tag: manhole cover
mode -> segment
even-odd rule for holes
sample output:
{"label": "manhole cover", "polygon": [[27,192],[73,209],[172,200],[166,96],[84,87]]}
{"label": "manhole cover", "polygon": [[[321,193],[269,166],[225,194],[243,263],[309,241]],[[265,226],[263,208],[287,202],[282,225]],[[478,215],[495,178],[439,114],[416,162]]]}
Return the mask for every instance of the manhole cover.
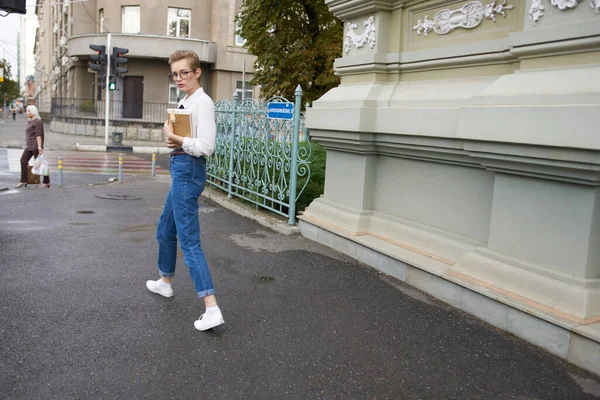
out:
{"label": "manhole cover", "polygon": [[138,200],[141,198],[137,196],[126,195],[116,194],[104,194],[102,195],[96,195],[96,197],[104,199],[119,200]]}

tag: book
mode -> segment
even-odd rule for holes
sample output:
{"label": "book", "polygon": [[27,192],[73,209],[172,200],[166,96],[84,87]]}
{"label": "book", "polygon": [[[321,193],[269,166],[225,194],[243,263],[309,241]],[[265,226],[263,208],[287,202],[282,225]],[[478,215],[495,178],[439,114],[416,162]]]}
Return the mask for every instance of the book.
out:
{"label": "book", "polygon": [[183,137],[192,137],[193,127],[193,123],[191,111],[183,109],[167,109],[168,117],[173,125],[173,132],[177,135]]}

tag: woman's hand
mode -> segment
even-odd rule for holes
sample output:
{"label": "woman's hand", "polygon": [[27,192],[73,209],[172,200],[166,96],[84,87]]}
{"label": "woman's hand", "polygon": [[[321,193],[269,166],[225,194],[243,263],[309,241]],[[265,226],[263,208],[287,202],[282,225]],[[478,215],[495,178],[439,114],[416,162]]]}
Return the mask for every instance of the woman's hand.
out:
{"label": "woman's hand", "polygon": [[42,149],[41,147],[39,148],[38,149],[39,154],[43,154],[44,153],[44,149]]}
{"label": "woman's hand", "polygon": [[172,148],[180,148],[182,147],[182,143],[179,143],[177,140],[178,136],[172,133],[168,133],[165,141],[167,145],[167,147]]}
{"label": "woman's hand", "polygon": [[173,134],[173,125],[170,120],[166,120],[166,121],[163,126],[163,133],[168,136],[169,133]]}
{"label": "woman's hand", "polygon": [[173,133],[173,126],[171,121],[167,120],[163,127],[163,132],[165,135],[166,140],[165,141],[169,148],[181,148],[183,144],[183,138]]}

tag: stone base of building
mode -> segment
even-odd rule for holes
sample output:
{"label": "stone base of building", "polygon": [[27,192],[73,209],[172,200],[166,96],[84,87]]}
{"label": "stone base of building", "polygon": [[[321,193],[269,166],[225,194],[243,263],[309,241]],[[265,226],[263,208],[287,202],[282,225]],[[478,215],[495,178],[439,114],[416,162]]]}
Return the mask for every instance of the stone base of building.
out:
{"label": "stone base of building", "polygon": [[425,292],[500,329],[507,331],[569,362],[594,373],[600,375],[600,322],[591,323],[584,325],[564,319],[554,318],[549,314],[541,311],[525,299],[501,293],[473,279],[467,279],[462,273],[455,274],[445,258],[416,249],[366,234],[353,235],[324,221],[304,215],[299,223],[300,232],[306,237],[344,253],[369,266],[377,269]]}
{"label": "stone base of building", "polygon": [[[109,128],[109,136],[116,132],[122,133],[122,140],[135,140],[153,142],[162,142],[164,139],[162,129],[162,124],[152,123],[137,123],[125,121],[111,121]],[[53,118],[50,123],[50,130],[53,132],[77,135],[105,137],[105,127],[103,121],[80,119],[82,118]]]}

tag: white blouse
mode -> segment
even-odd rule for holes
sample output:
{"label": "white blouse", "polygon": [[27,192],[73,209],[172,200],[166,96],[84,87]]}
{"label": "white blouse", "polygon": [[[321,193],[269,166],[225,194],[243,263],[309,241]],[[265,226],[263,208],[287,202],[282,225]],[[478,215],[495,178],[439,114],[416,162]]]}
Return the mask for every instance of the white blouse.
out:
{"label": "white blouse", "polygon": [[202,88],[198,88],[191,96],[187,96],[179,102],[179,106],[183,106],[184,109],[191,111],[193,127],[192,138],[184,138],[182,147],[185,152],[196,157],[212,155],[215,149],[216,131],[214,104],[211,98],[204,92]]}

